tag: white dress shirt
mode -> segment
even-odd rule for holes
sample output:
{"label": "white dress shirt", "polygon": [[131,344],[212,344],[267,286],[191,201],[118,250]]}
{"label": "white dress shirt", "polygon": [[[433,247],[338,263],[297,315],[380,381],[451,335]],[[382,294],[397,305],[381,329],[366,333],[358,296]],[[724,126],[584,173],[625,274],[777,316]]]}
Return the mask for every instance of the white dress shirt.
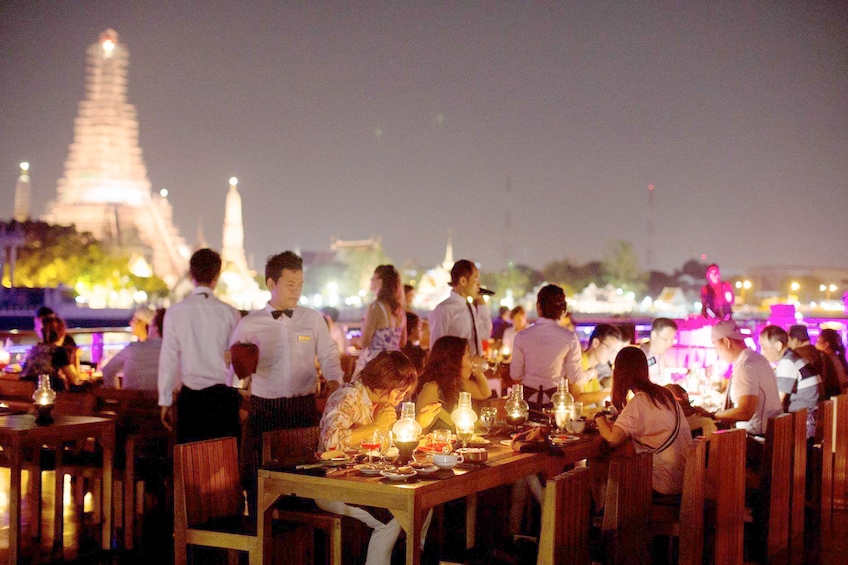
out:
{"label": "white dress shirt", "polygon": [[251,378],[251,395],[268,399],[297,397],[315,393],[317,384],[315,361],[317,355],[325,380],[342,383],[343,375],[337,347],[330,334],[323,316],[317,311],[303,307],[295,307],[291,318],[283,314],[277,320],[272,317],[273,307],[269,306],[251,313],[241,319],[231,337],[230,343],[247,342],[256,344],[259,349],[259,358],[256,372]]}
{"label": "white dress shirt", "polygon": [[121,389],[157,391],[158,371],[162,342],[161,338],[155,337],[142,342],[133,342],[116,354],[102,369],[104,386],[113,388],[117,388],[117,377],[119,373],[123,373],[123,379],[120,385]]}
{"label": "white dress shirt", "polygon": [[483,355],[482,339],[488,339],[492,329],[491,314],[486,304],[478,305],[471,305],[477,330],[477,341],[475,345],[472,321],[472,315],[469,311],[469,301],[452,290],[450,296],[438,305],[431,313],[429,317],[430,339],[431,347],[439,337],[447,335],[456,336],[468,340],[471,355]]}
{"label": "white dress shirt", "polygon": [[171,406],[174,386],[179,383],[193,390],[200,390],[219,384],[231,385],[231,375],[225,363],[224,355],[228,347],[230,336],[240,318],[238,310],[216,298],[210,288],[198,285],[191,294],[167,310],[164,320],[162,347],[159,362],[159,373],[158,382],[160,406]]}
{"label": "white dress shirt", "polygon": [[510,375],[513,380],[522,382],[526,390],[538,389],[540,385],[547,389],[556,386],[560,377],[564,376],[573,384],[584,384],[587,380],[582,368],[582,349],[576,333],[558,325],[556,321],[548,318],[540,317],[533,325],[516,334],[510,367]]}

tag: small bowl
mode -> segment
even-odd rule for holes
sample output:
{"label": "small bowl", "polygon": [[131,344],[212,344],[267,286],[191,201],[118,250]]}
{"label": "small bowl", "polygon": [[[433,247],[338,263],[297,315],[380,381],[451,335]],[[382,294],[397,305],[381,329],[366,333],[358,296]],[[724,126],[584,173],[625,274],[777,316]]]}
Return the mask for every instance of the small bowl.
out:
{"label": "small bowl", "polygon": [[587,423],[583,420],[572,420],[569,424],[569,428],[571,432],[576,434],[580,434],[584,432]]}

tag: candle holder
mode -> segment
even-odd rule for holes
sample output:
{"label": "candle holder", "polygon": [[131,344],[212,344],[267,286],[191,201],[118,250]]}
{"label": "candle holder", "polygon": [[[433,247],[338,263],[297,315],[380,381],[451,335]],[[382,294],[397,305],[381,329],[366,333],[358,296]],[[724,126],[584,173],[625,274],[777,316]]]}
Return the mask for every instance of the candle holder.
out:
{"label": "candle holder", "polygon": [[54,421],[51,414],[55,404],[56,392],[52,389],[50,381],[50,376],[46,374],[39,375],[38,387],[32,396],[33,402],[38,414],[36,420],[37,425],[47,425]]}
{"label": "candle holder", "polygon": [[415,418],[415,402],[403,402],[401,410],[401,417],[397,420],[393,426],[392,431],[396,439],[395,444],[399,451],[399,463],[404,464],[411,460],[413,452],[418,445],[418,441],[422,428]]}
{"label": "candle holder", "polygon": [[509,398],[505,404],[504,409],[506,413],[506,417],[507,423],[513,426],[519,426],[523,424],[527,421],[529,412],[529,405],[523,397],[523,385],[519,384],[514,384]]}
{"label": "candle holder", "polygon": [[467,447],[468,443],[473,435],[473,427],[478,418],[476,413],[471,406],[471,397],[469,392],[460,392],[458,406],[451,414],[451,418],[456,427],[457,439],[462,442],[463,447]]}
{"label": "candle holder", "polygon": [[417,439],[416,440],[400,441],[395,441],[395,445],[398,450],[398,458],[397,463],[400,465],[404,465],[410,462],[413,458],[413,454],[419,443]]}

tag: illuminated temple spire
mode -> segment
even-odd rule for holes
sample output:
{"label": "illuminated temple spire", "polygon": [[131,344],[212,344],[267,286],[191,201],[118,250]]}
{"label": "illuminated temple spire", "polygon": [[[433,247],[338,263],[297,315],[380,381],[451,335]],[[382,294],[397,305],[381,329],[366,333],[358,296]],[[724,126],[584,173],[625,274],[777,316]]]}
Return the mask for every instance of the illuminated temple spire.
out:
{"label": "illuminated temple spire", "polygon": [[29,162],[22,162],[20,165],[20,175],[18,178],[15,189],[15,194],[13,220],[20,222],[27,221],[31,216],[31,186],[29,174]]}
{"label": "illuminated temple spire", "polygon": [[88,231],[115,250],[127,255],[142,253],[152,263],[154,272],[172,286],[186,271],[188,250],[172,221],[172,207],[164,195],[153,194],[138,142],[139,126],[135,107],[127,103],[127,82],[128,50],[119,42],[117,33],[110,29],[101,34],[98,42],[87,48],[86,98],[79,104],[79,112],[74,124],[74,141],[70,146],[63,177],[59,180],[56,199],[49,204],[43,219],[48,222],[62,225],[75,224],[80,231]]}
{"label": "illuminated temple spire", "polygon": [[237,177],[230,177],[229,182],[229,190],[226,198],[225,217],[223,231],[222,262],[231,264],[237,271],[247,271],[247,264],[244,249],[244,235],[241,197],[237,188],[238,181]]}

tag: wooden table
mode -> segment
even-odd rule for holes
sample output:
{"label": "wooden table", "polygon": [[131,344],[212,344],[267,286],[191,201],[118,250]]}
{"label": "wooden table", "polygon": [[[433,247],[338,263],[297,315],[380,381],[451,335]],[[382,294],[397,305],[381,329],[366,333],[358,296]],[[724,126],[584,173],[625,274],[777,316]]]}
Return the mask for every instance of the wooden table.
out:
{"label": "wooden table", "polygon": [[[21,536],[21,470],[26,453],[33,453],[36,458],[42,446],[59,449],[63,443],[83,440],[87,438],[96,438],[102,447],[103,454],[102,507],[102,549],[109,550],[111,545],[113,452],[115,444],[115,425],[113,420],[95,417],[75,416],[55,416],[53,424],[43,425],[36,424],[34,415],[24,414],[0,417],[0,444],[8,455],[11,473],[10,499],[9,558],[8,562],[13,565],[18,564]],[[63,518],[60,514],[54,518],[61,524]],[[40,480],[39,476],[31,480]],[[35,505],[41,501],[33,501]],[[63,479],[57,476],[57,481]],[[60,535],[58,543],[62,541]]]}
{"label": "wooden table", "polygon": [[587,435],[586,440],[566,447],[560,456],[552,456],[545,453],[516,453],[511,448],[496,444],[489,446],[489,463],[476,468],[460,467],[454,468],[454,476],[444,479],[427,478],[422,475],[408,482],[392,482],[381,477],[365,476],[352,469],[336,470],[324,477],[289,472],[260,469],[258,476],[258,534],[260,538],[260,563],[271,563],[272,534],[270,518],[274,504],[280,496],[293,495],[305,498],[320,498],[354,504],[382,507],[390,510],[407,534],[406,561],[407,565],[418,565],[420,561],[420,531],[430,508],[465,496],[467,503],[466,526],[466,547],[474,546],[477,502],[476,493],[502,485],[510,484],[522,478],[538,473],[550,476],[561,471],[563,466],[587,458],[599,456],[604,452],[604,441],[596,434]]}

